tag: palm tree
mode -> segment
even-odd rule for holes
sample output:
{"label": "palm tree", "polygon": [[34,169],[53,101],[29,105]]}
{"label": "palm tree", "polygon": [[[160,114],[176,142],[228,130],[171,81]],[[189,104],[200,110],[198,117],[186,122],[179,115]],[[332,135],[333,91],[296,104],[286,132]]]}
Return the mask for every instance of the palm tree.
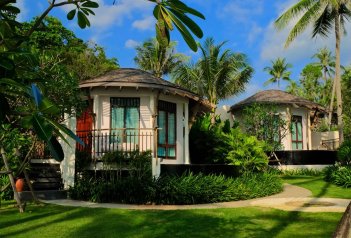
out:
{"label": "palm tree", "polygon": [[318,59],[319,62],[316,62],[315,65],[317,65],[321,67],[323,72],[323,79],[326,84],[327,81],[329,76],[329,79],[333,73],[334,75],[335,71],[334,69],[335,67],[335,57],[333,56],[332,55],[331,51],[326,47],[323,48],[319,49],[317,53],[312,56],[312,58],[314,58]]}
{"label": "palm tree", "polygon": [[[331,73],[333,74],[336,72],[334,71],[335,65],[335,58],[332,54],[330,50],[325,47],[321,49],[312,57],[316,58],[320,61],[315,63],[315,64],[320,66],[322,68],[323,72],[323,79],[325,83],[325,88],[328,88],[327,83],[328,77],[330,78],[331,77]],[[336,87],[335,80],[333,80],[330,104],[329,109],[328,121],[329,129],[331,126],[331,122],[334,104],[335,90]],[[323,96],[327,97],[327,94]]]}
{"label": "palm tree", "polygon": [[335,47],[335,54],[336,58],[335,67],[335,86],[337,98],[337,109],[339,132],[340,144],[343,140],[343,131],[342,108],[341,82],[340,71],[340,47],[342,30],[344,30],[344,22],[351,16],[351,12],[348,8],[348,0],[298,0],[300,1],[284,12],[275,22],[276,28],[281,29],[286,28],[292,20],[298,18],[297,22],[290,32],[285,44],[285,48],[312,23],[313,27],[312,37],[319,35],[326,37],[332,28],[334,28],[336,42]]}
{"label": "palm tree", "polygon": [[289,80],[289,85],[287,86],[286,91],[287,92],[294,95],[299,96],[301,96],[301,89],[297,83],[296,81],[292,80],[290,82]]}
{"label": "palm tree", "polygon": [[176,42],[172,42],[166,47],[161,46],[156,39],[151,39],[146,41],[141,45],[136,47],[137,55],[134,60],[138,67],[142,69],[150,72],[157,77],[162,77],[162,76],[170,73],[176,66],[182,62],[187,60],[186,56],[180,53],[175,53]]}
{"label": "palm tree", "polygon": [[290,76],[291,72],[287,70],[292,67],[292,65],[288,63],[285,62],[285,58],[278,58],[274,61],[271,61],[272,65],[272,67],[265,67],[264,70],[265,71],[269,73],[272,77],[264,83],[265,86],[272,83],[277,83],[278,87],[279,90],[280,86],[280,80],[283,80],[290,81]]}
{"label": "palm tree", "polygon": [[203,45],[199,45],[201,53],[201,57],[196,63],[182,64],[177,67],[172,74],[172,78],[174,82],[195,92],[202,96],[206,97],[213,106],[212,113],[215,113],[216,105],[221,100],[227,98],[243,91],[247,82],[248,82],[253,73],[253,69],[248,64],[246,56],[240,53],[233,53],[230,49],[221,50],[225,42],[215,45],[213,38],[207,38]]}

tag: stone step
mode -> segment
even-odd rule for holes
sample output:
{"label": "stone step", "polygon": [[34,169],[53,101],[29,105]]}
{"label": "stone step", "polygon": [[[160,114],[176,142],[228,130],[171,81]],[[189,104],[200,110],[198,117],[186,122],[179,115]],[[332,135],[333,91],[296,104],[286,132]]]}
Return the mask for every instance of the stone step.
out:
{"label": "stone step", "polygon": [[[67,191],[65,190],[42,190],[40,191],[34,191],[35,194],[38,199],[43,200],[65,199],[67,198]],[[19,192],[19,194],[21,201],[32,201],[33,199],[30,191],[22,191],[24,192]]]}

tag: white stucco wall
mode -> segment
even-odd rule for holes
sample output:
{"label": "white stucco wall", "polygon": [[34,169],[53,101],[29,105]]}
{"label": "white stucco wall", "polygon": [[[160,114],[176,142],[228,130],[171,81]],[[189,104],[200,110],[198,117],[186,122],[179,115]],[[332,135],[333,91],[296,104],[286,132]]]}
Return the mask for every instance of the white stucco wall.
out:
{"label": "white stucco wall", "polygon": [[[94,111],[96,114],[96,119],[94,129],[104,129],[108,130],[110,127],[110,97],[133,97],[140,98],[140,129],[151,129],[147,131],[151,133],[153,126],[153,99],[157,97],[158,91],[149,89],[123,88],[122,89],[116,88],[110,88],[104,89],[102,88],[92,89],[91,94],[94,99]],[[175,95],[166,95],[162,93],[159,95],[159,99],[177,104],[176,108],[177,112],[176,119],[176,159],[164,159],[160,160],[162,164],[183,164],[189,162],[188,136],[189,132],[188,125],[188,107],[189,99]]]}
{"label": "white stucco wall", "polygon": [[[322,141],[325,140],[335,140],[339,139],[339,132],[337,131],[329,131],[327,132],[312,132],[312,149],[317,150],[321,149],[322,150],[327,149],[326,147],[322,145]],[[340,144],[335,145],[338,147],[339,145]]]}

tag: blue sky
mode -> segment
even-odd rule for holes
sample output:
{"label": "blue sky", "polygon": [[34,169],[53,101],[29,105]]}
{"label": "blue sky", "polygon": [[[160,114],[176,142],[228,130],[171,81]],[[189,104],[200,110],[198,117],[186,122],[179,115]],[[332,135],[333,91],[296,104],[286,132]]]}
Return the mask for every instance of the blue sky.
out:
{"label": "blue sky", "polygon": [[[288,49],[284,49],[284,43],[290,28],[279,32],[273,26],[274,20],[289,6],[298,1],[296,0],[186,0],[185,3],[205,14],[206,20],[196,20],[204,32],[204,38],[213,37],[217,43],[228,41],[224,47],[247,55],[250,65],[255,69],[255,74],[247,86],[245,93],[225,100],[220,103],[230,105],[253,94],[257,91],[277,87],[273,84],[264,88],[263,83],[270,77],[262,68],[270,65],[270,61],[283,56],[294,66],[291,70],[293,79],[298,80],[300,71],[306,63],[313,62],[312,55],[316,53],[318,49],[326,46],[334,51],[334,37],[311,39],[309,29],[295,40]],[[108,56],[117,58],[121,67],[135,67],[133,59],[136,53],[134,47],[142,41],[155,36],[154,27],[155,20],[152,15],[153,4],[145,0],[116,0],[116,4],[112,6],[113,0],[98,0],[100,7],[95,11],[96,15],[90,19],[92,26],[83,30],[78,27],[76,20],[70,21],[66,20],[66,14],[72,7],[57,8],[49,14],[59,18],[67,28],[73,31],[80,38],[93,41],[104,47]],[[22,22],[28,20],[44,11],[48,5],[47,0],[17,0],[22,12],[19,18]],[[194,62],[200,54],[191,51],[177,32],[171,32],[171,39],[178,42],[177,51],[189,55]],[[350,65],[351,39],[347,35],[342,45],[341,64]],[[349,24],[346,28],[351,32]],[[284,89],[285,83],[280,88]]]}

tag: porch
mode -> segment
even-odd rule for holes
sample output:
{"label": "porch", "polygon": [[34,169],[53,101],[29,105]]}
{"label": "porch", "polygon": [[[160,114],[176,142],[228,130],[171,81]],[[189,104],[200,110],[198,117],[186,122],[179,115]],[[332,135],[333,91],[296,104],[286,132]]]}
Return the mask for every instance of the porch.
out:
{"label": "porch", "polygon": [[82,145],[76,142],[76,151],[86,153],[91,159],[96,161],[100,161],[103,156],[107,153],[117,151],[129,152],[137,150],[142,151],[155,151],[157,147],[157,139],[155,142],[154,136],[157,136],[158,129],[143,128],[137,129],[121,128],[116,129],[107,129],[85,130],[77,131],[76,133],[79,138],[83,141],[85,145]]}

